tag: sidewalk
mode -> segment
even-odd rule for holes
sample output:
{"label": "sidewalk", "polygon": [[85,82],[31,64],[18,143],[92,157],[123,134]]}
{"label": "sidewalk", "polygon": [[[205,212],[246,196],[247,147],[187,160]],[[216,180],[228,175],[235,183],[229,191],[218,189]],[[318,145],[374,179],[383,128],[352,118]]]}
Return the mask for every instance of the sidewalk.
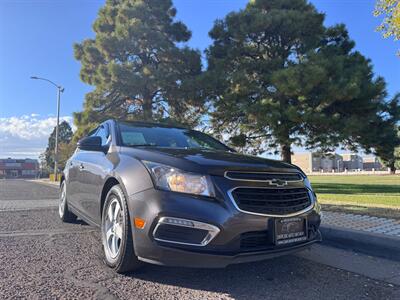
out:
{"label": "sidewalk", "polygon": [[363,215],[350,214],[333,212],[323,212],[323,217],[322,224],[356,230],[369,232],[387,235],[400,237],[400,220],[391,219],[374,217]]}
{"label": "sidewalk", "polygon": [[367,254],[396,260],[400,262],[400,220],[374,217],[369,216],[334,212],[324,212],[322,221],[321,230],[324,243],[343,248],[352,249]]}

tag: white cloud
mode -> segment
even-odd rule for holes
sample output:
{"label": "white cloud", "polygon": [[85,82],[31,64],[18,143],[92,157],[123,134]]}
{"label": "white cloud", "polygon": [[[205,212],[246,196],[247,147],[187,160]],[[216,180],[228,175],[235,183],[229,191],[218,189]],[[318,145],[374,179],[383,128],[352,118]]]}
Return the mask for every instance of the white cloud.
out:
{"label": "white cloud", "polygon": [[[25,115],[18,117],[0,118],[0,158],[9,157],[13,157],[17,158],[28,157],[37,158],[45,149],[47,145],[48,137],[56,125],[56,117],[40,117],[40,115],[32,113],[31,115]],[[68,116],[60,117],[60,122],[64,120],[70,123],[73,128],[72,121],[72,117]]]}

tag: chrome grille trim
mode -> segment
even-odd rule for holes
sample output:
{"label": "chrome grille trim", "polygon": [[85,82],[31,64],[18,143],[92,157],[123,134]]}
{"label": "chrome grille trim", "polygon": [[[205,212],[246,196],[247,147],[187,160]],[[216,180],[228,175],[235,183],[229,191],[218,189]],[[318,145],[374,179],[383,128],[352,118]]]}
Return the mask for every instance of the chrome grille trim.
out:
{"label": "chrome grille trim", "polygon": [[273,181],[271,180],[267,180],[247,179],[242,179],[234,178],[229,176],[228,173],[233,173],[252,174],[257,174],[284,175],[300,175],[298,176],[302,179],[296,180],[284,180],[287,182],[285,183],[300,182],[304,181],[304,179],[300,172],[292,173],[270,172],[266,172],[242,171],[225,171],[224,173],[224,177],[230,180],[240,181],[257,182],[266,182],[270,183]]}

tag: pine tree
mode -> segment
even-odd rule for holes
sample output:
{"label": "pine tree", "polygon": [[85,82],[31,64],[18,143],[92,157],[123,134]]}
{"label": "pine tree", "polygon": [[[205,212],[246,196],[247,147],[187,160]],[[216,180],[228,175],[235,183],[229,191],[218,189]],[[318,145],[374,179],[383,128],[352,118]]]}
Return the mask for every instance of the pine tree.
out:
{"label": "pine tree", "polygon": [[75,122],[78,127],[78,135],[81,135],[96,123],[108,118],[152,120],[171,119],[182,123],[195,124],[200,120],[202,105],[196,86],[196,79],[201,70],[200,52],[191,49],[183,44],[191,38],[191,33],[183,23],[175,20],[176,10],[172,5],[171,0],[107,0],[105,6],[101,8],[93,27],[96,35],[94,39],[86,39],[81,43],[74,46],[75,56],[81,63],[81,78],[83,82],[96,86],[94,90],[86,95],[83,112],[75,113]]}
{"label": "pine tree", "polygon": [[232,137],[231,141],[237,145],[250,147],[253,153],[264,152],[268,149],[280,149],[283,161],[291,162],[291,149],[295,145],[327,151],[343,145],[353,151],[358,148],[362,141],[360,133],[371,121],[376,119],[385,103],[385,84],[382,78],[374,76],[371,62],[354,49],[354,42],[350,39],[344,24],[327,28],[323,25],[324,15],[316,11],[315,7],[304,0],[253,0],[242,11],[229,13],[224,20],[218,20],[210,32],[213,43],[207,50],[208,67],[204,82],[209,83],[205,88],[215,110],[212,115],[214,130]]}

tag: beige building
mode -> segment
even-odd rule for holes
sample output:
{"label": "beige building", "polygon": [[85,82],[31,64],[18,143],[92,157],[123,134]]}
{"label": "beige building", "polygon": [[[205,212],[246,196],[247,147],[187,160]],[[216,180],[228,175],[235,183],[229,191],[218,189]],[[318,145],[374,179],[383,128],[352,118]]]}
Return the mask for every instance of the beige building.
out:
{"label": "beige building", "polygon": [[300,167],[303,171],[307,173],[316,172],[341,172],[344,170],[344,166],[343,161],[341,156],[335,153],[329,153],[325,154],[309,152],[303,153],[296,153],[292,155],[292,163]]}

